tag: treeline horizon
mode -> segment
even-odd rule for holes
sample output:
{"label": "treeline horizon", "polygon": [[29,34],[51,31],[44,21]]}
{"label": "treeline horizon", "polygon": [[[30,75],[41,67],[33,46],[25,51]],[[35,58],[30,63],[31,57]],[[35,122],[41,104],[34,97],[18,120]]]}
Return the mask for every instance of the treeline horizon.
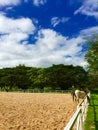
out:
{"label": "treeline horizon", "polygon": [[16,90],[21,89],[25,91],[28,89],[49,90],[65,90],[72,89],[72,86],[79,89],[91,89],[96,87],[96,82],[97,84],[96,80],[94,85],[93,83],[95,79],[93,78],[95,77],[90,76],[86,70],[82,67],[80,66],[66,65],[62,64],[54,65],[54,64],[51,66],[46,68],[28,67],[24,65],[20,65],[12,68],[4,68],[0,69],[0,87],[1,91],[12,91]]}

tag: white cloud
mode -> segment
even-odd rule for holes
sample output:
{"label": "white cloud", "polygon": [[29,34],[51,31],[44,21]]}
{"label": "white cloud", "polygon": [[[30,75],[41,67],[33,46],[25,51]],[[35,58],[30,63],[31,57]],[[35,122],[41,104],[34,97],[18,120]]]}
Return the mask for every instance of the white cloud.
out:
{"label": "white cloud", "polygon": [[84,37],[90,37],[96,35],[98,35],[98,26],[93,26],[95,27],[92,27],[85,29],[81,31],[80,30],[80,35]]}
{"label": "white cloud", "polygon": [[1,34],[15,32],[20,33],[18,32],[27,33],[29,34],[33,32],[31,31],[36,29],[35,28],[34,25],[33,25],[31,20],[28,18],[13,19],[7,17],[1,14],[0,17],[0,32]]}
{"label": "white cloud", "polygon": [[28,37],[29,39],[29,35],[33,34],[36,29],[31,20],[28,18],[12,19],[7,17],[2,14],[1,16],[0,14],[0,67],[13,67],[20,64],[24,64],[29,66],[42,67],[47,67],[52,65],[53,64],[61,64],[61,63],[66,65],[67,64],[80,65],[84,66],[86,63],[84,60],[84,56],[81,52],[82,50],[82,45],[83,39],[80,37],[69,39],[66,38],[68,37],[65,37],[50,29],[42,29],[38,31],[38,34],[36,38],[36,42],[31,44],[29,44]]}
{"label": "white cloud", "polygon": [[53,27],[57,26],[60,22],[59,18],[57,17],[53,17],[51,20],[51,25],[53,25]]}
{"label": "white cloud", "polygon": [[21,1],[22,0],[0,0],[0,6],[7,6],[14,5],[18,5]]}
{"label": "white cloud", "polygon": [[[25,55],[28,53],[26,45],[27,43],[27,39],[29,38],[29,34],[33,34],[36,28],[35,27],[30,19],[28,18],[12,19],[7,17],[2,14],[0,16],[0,62],[1,60],[0,65],[0,67],[2,67],[9,64],[9,66],[12,66],[12,64],[10,64],[16,60],[19,64],[19,60],[21,62],[25,59]],[[14,63],[13,64],[17,63],[16,62]],[[21,43],[22,42],[24,43]]]}
{"label": "white cloud", "polygon": [[75,15],[79,13],[89,16],[94,16],[92,17],[98,18],[98,11],[97,13],[98,7],[98,0],[86,0],[82,3],[84,4],[78,9],[74,12]]}
{"label": "white cloud", "polygon": [[66,17],[58,18],[60,17],[53,17],[51,20],[51,25],[54,27],[61,23],[63,23],[68,22],[70,18]]}
{"label": "white cloud", "polygon": [[47,1],[48,0],[33,0],[33,4],[36,6],[44,5]]}
{"label": "white cloud", "polygon": [[56,33],[55,31],[48,29],[43,29],[39,31],[39,33],[37,41],[35,45],[36,47],[35,51],[36,57],[37,60],[35,61],[38,61],[36,65],[45,66],[49,66],[53,64],[60,64],[60,63],[64,64],[68,64],[81,65],[83,66],[87,63],[84,60],[84,55],[78,56],[78,52],[79,54],[82,50],[82,45],[81,45],[83,41],[84,40],[80,37],[75,38],[71,39],[68,39],[65,37]]}

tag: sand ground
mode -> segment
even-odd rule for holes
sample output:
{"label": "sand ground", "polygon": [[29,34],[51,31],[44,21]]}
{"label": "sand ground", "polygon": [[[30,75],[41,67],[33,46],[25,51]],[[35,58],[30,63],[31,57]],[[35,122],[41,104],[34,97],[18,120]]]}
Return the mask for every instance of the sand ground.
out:
{"label": "sand ground", "polygon": [[63,130],[69,120],[75,111],[76,109],[76,104],[74,103],[73,102],[70,94],[55,94],[37,93],[12,93],[8,92],[8,93],[1,92],[0,95],[0,130]]}

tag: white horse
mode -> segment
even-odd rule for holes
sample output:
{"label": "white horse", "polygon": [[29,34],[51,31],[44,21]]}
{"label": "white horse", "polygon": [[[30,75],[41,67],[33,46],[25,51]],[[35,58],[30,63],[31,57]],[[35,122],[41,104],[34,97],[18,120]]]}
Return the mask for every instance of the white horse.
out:
{"label": "white horse", "polygon": [[[73,100],[74,101],[78,101],[79,104],[79,99],[82,99],[88,94],[84,91],[76,90],[72,90],[71,93]],[[88,104],[90,101],[90,99],[88,95],[87,98]]]}
{"label": "white horse", "polygon": [[79,102],[79,99],[82,99],[86,96],[86,92],[85,91],[75,90],[75,96],[77,101]]}

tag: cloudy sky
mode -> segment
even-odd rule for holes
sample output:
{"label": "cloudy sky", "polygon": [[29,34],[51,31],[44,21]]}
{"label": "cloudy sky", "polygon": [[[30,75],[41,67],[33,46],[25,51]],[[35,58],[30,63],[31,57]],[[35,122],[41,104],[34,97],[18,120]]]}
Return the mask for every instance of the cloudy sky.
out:
{"label": "cloudy sky", "polygon": [[83,37],[85,35],[91,35],[94,33],[98,33],[98,11],[97,13],[98,7],[98,0],[0,0],[0,68],[7,67],[14,67],[20,64],[23,64],[27,66],[40,67],[48,67],[52,65],[53,64],[60,64],[71,65],[69,64],[84,66],[88,63],[84,60],[84,56],[86,51],[84,47],[85,43],[85,41]]}

